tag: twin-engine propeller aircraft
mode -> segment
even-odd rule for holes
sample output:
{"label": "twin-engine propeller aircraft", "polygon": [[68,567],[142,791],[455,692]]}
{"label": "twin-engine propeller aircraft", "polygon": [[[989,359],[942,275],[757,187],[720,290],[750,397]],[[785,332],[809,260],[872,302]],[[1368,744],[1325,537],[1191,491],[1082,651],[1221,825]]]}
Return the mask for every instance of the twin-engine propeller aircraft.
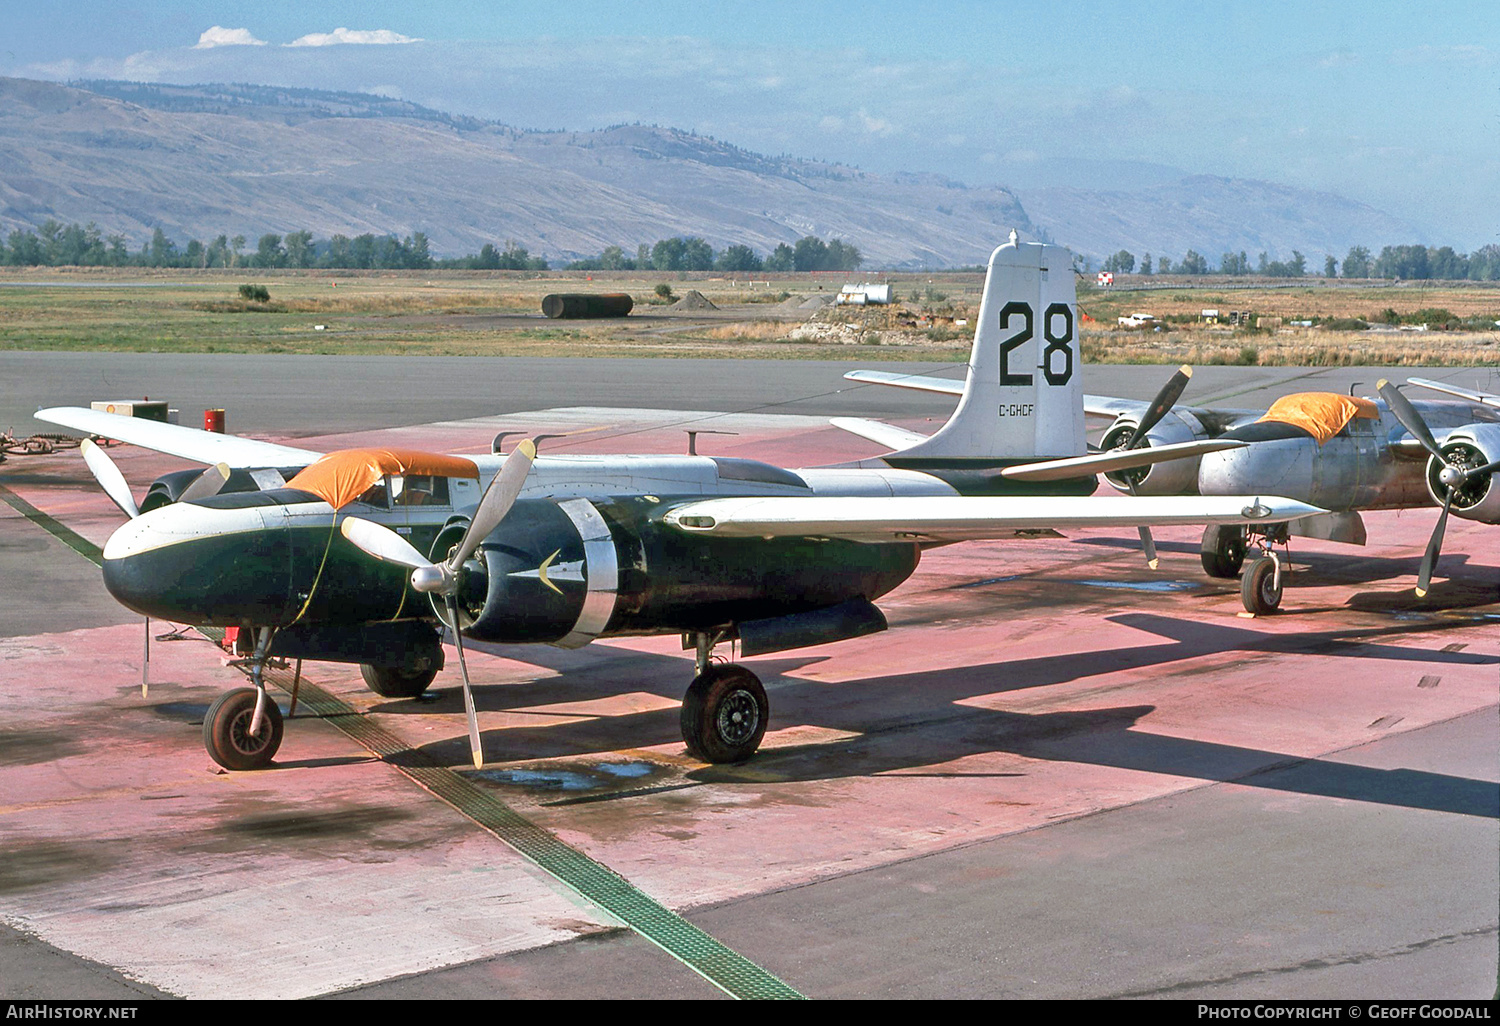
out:
{"label": "twin-engine propeller aircraft", "polygon": [[[1500,468],[1500,396],[1419,378],[1407,383],[1455,396],[1457,400],[1411,402],[1387,380],[1377,383],[1379,400],[1316,391],[1286,395],[1264,411],[1175,405],[1183,390],[1173,380],[1152,403],[1085,395],[1086,413],[1116,418],[1103,435],[1100,449],[1124,451],[1214,439],[1243,441],[1249,445],[1144,467],[1104,471],[1107,481],[1134,495],[1231,495],[1273,492],[1325,508],[1329,513],[1286,524],[1272,519],[1246,526],[1209,524],[1205,529],[1201,549],[1202,566],[1211,577],[1231,578],[1241,573],[1248,546],[1261,551],[1243,575],[1241,593],[1246,610],[1264,614],[1278,608],[1282,595],[1282,565],[1272,545],[1288,543],[1291,534],[1362,545],[1367,538],[1360,511],[1438,506],[1442,508],[1419,570],[1416,595],[1427,595],[1449,514],[1488,524],[1500,523],[1500,487],[1493,472]],[[847,378],[955,394],[962,386],[945,379],[856,370]]]}
{"label": "twin-engine propeller aircraft", "polygon": [[[873,603],[913,573],[924,548],[965,540],[1007,537],[1020,530],[1121,525],[1283,522],[1322,511],[1304,503],[1266,496],[1093,498],[1094,473],[1242,445],[1221,440],[1089,456],[1086,452],[1071,259],[1064,249],[1013,241],[991,255],[966,387],[957,411],[937,435],[882,458],[827,468],[788,470],[745,459],[644,455],[537,455],[530,441],[507,454],[471,457],[377,449],[322,453],[70,408],[40,411],[41,420],[231,469],[226,478],[182,471],[154,482],[141,511],[113,534],[102,553],[105,585],[126,606],[152,618],[245,629],[256,640],[246,667],[254,686],[229,692],[210,708],[203,731],[211,757],[233,770],[266,766],[282,739],[281,711],[266,695],[262,667],[274,655],[359,663],[368,686],[385,697],[419,696],[443,664],[438,622],[455,630],[474,765],[484,759],[463,651],[464,638],[503,643],[539,642],[570,648],[621,635],[680,634],[696,654],[696,673],[681,708],[682,735],[692,755],[713,762],[739,762],[755,752],[767,727],[770,706],[760,681],[744,666],[710,661],[716,645],[734,641],[746,657],[884,631],[887,620]],[[95,447],[89,460],[106,489],[129,514],[135,505],[114,465]]]}

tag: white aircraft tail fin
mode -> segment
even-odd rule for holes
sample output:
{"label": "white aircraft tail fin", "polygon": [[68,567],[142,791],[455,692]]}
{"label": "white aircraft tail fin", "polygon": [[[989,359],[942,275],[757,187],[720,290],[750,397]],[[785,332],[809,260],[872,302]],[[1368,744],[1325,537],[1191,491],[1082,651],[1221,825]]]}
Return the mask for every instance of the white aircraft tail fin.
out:
{"label": "white aircraft tail fin", "polygon": [[1085,427],[1077,307],[1071,253],[1061,246],[1016,242],[1012,241],[995,249],[990,258],[964,390],[955,412],[942,428],[926,440],[885,458],[890,461],[911,458],[945,460],[1020,460],[1077,456],[1086,452]]}

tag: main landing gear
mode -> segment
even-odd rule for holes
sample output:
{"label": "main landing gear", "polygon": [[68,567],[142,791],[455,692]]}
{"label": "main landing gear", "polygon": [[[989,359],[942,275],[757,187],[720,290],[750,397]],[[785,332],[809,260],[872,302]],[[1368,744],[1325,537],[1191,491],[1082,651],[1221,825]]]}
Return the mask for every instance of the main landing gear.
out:
{"label": "main landing gear", "polygon": [[1244,569],[1241,581],[1241,598],[1244,609],[1253,615],[1265,615],[1278,610],[1282,598],[1285,567],[1282,557],[1278,556],[1273,547],[1278,544],[1285,546],[1289,543],[1289,530],[1286,522],[1249,528],[1211,525],[1204,530],[1200,552],[1202,564],[1209,576],[1228,579],[1239,574],[1252,547],[1259,552]]}
{"label": "main landing gear", "polygon": [[696,650],[696,674],[684,698],[680,722],[682,735],[691,756],[712,763],[738,763],[753,755],[762,741],[769,720],[769,701],[760,680],[745,667],[731,663],[710,663],[712,648],[723,638],[703,632],[691,634]]}
{"label": "main landing gear", "polygon": [[232,690],[220,696],[209,708],[203,723],[204,744],[211,758],[220,765],[230,770],[249,770],[262,768],[270,764],[283,738],[283,717],[277,703],[266,691],[264,675],[272,633],[272,628],[260,628],[252,655],[245,659],[234,660],[230,664],[248,673],[255,686]]}

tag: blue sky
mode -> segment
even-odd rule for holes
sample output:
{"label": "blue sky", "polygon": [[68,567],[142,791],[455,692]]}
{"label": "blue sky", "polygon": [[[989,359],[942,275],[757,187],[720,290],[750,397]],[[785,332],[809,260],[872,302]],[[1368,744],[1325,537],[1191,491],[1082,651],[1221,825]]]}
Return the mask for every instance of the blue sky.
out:
{"label": "blue sky", "polygon": [[373,91],[526,127],[585,129],[634,120],[696,130],[755,150],[844,161],[877,171],[934,171],[973,184],[1131,186],[1183,171],[1260,179],[1338,193],[1410,220],[1428,240],[1470,249],[1500,238],[1500,14],[1489,4],[1316,4],[931,3],[707,2],[520,4],[208,2],[18,4],[11,0],[0,50],[0,74],[51,79],[102,77],[175,82],[234,81]]}

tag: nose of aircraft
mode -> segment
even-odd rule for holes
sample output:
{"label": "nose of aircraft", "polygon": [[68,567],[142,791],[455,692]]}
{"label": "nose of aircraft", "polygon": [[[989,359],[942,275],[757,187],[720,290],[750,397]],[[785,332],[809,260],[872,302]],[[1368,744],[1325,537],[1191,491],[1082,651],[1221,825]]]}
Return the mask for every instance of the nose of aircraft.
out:
{"label": "nose of aircraft", "polygon": [[106,587],[115,598],[130,609],[155,618],[204,625],[234,626],[245,623],[277,625],[284,622],[292,596],[291,549],[285,526],[268,523],[261,508],[216,508],[188,503],[178,503],[149,511],[121,526],[110,538],[103,549],[103,574]]}

